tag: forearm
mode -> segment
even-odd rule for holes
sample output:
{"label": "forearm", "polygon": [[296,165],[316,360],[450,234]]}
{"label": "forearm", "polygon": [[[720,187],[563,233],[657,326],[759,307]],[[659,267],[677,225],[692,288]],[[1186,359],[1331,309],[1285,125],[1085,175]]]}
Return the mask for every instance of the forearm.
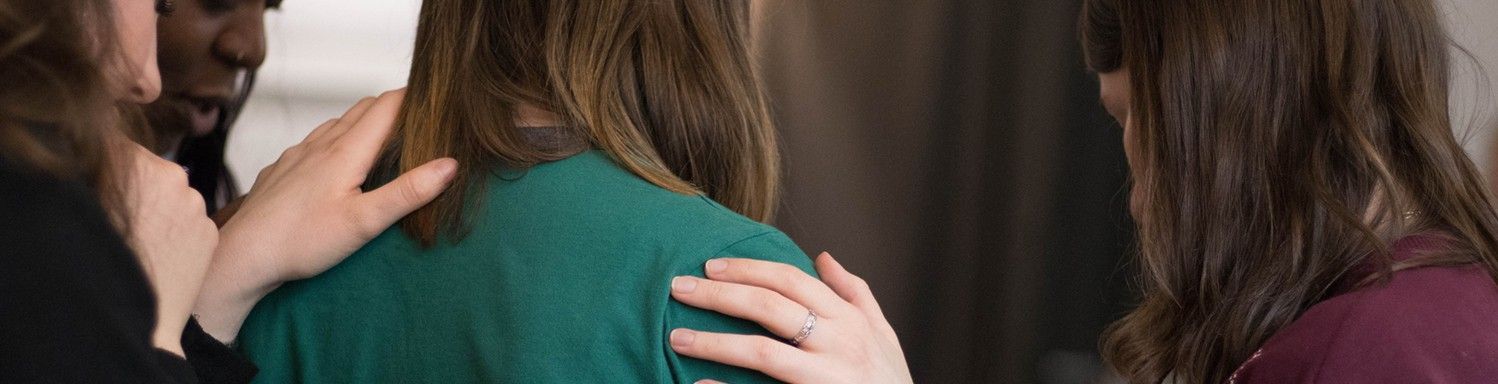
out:
{"label": "forearm", "polygon": [[181,344],[181,336],[186,323],[186,318],[179,320],[174,318],[169,318],[164,314],[159,314],[160,318],[158,320],[152,335],[152,345],[157,348],[174,354],[181,358],[186,356]]}
{"label": "forearm", "polygon": [[279,286],[283,281],[269,263],[239,249],[230,241],[225,241],[220,247],[209,269],[206,281],[194,311],[200,325],[206,333],[225,343],[234,341],[243,322],[257,302]]}

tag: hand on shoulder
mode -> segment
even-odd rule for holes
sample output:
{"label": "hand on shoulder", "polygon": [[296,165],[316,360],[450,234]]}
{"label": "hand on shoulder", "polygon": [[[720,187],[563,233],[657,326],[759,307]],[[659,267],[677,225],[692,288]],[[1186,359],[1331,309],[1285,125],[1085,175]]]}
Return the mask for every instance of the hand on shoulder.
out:
{"label": "hand on shoulder", "polygon": [[690,305],[754,321],[788,342],[761,336],[725,334],[685,329],[674,329],[669,336],[673,350],[684,355],[760,371],[779,380],[796,383],[911,383],[912,379],[895,332],[884,317],[866,282],[847,271],[828,254],[822,253],[814,262],[821,281],[790,265],[750,259],[714,259],[705,266],[707,279],[683,276],[673,282],[673,298]]}
{"label": "hand on shoulder", "polygon": [[222,240],[197,312],[204,329],[221,340],[232,340],[253,304],[283,282],[313,277],[333,267],[401,218],[436,198],[446,187],[458,170],[455,159],[439,158],[410,171],[382,187],[365,193],[361,188],[390,135],[405,92],[400,90],[386,93],[377,98],[364,98],[339,119],[332,119],[313,130],[302,142],[285,151],[276,162],[263,169],[232,217],[222,226]]}

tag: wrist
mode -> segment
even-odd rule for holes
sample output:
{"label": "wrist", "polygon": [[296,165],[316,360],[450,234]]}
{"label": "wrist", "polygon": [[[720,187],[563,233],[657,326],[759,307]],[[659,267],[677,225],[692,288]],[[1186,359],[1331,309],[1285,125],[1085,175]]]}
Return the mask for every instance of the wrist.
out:
{"label": "wrist", "polygon": [[152,340],[153,346],[157,348],[174,354],[180,357],[186,358],[181,342],[182,333],[187,321],[173,319],[170,321],[163,319],[158,322],[156,329],[153,331]]}
{"label": "wrist", "polygon": [[289,279],[276,256],[278,254],[271,244],[278,244],[279,240],[267,239],[263,237],[265,230],[258,234],[253,230],[241,228],[240,223],[230,221],[220,231],[220,241],[209,269],[209,276],[220,290],[219,294],[230,294],[228,297],[237,301],[257,301]]}
{"label": "wrist", "polygon": [[270,254],[248,246],[256,243],[246,243],[232,232],[232,222],[222,231],[220,246],[215,252],[213,261],[209,268],[207,279],[194,311],[203,330],[216,339],[227,344],[233,341],[243,320],[258,301],[280,286],[285,280]]}

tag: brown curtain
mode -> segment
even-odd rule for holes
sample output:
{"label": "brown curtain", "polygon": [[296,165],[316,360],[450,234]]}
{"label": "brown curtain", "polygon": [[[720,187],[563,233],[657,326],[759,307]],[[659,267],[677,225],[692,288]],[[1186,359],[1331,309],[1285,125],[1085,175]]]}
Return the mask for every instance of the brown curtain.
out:
{"label": "brown curtain", "polygon": [[1127,307],[1125,254],[1131,238],[1124,208],[1126,167],[1119,147],[1120,131],[1098,107],[1095,80],[1083,69],[1073,30],[1078,1],[940,0],[900,1],[786,0],[761,2],[757,15],[758,48],[783,136],[787,168],[787,200],[778,224],[810,252],[829,251],[871,283],[901,338],[918,383],[1092,383],[1102,371],[1095,352],[1099,331]]}

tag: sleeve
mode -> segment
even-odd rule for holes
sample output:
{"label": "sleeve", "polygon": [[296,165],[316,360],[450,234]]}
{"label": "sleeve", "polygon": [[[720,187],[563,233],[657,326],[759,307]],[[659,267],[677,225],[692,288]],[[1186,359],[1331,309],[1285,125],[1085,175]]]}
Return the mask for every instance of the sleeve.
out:
{"label": "sleeve", "polygon": [[258,372],[257,367],[247,358],[205,332],[194,318],[189,320],[183,334],[181,342],[188,361],[200,382],[207,384],[238,384],[251,382]]}
{"label": "sleeve", "polygon": [[[697,263],[682,268],[678,275],[703,276],[702,264],[711,258],[730,257],[756,259],[790,264],[817,277],[809,257],[785,235],[778,231],[771,231],[746,238],[701,259]],[[676,328],[689,328],[709,332],[763,335],[775,339],[779,339],[756,323],[685,305],[671,299],[667,306],[665,334]],[[754,371],[679,355],[672,351],[667,340],[663,337],[661,342],[666,343],[667,360],[676,383],[692,383],[704,379],[712,379],[735,384],[764,383],[774,383],[778,381]]]}
{"label": "sleeve", "polygon": [[37,173],[19,172],[0,161],[0,212],[8,212],[0,225],[0,293],[0,383],[31,382],[198,383],[193,366],[179,356],[154,348],[150,339],[155,323],[155,299],[141,266],[105,216],[90,192],[80,184],[66,183]]}

